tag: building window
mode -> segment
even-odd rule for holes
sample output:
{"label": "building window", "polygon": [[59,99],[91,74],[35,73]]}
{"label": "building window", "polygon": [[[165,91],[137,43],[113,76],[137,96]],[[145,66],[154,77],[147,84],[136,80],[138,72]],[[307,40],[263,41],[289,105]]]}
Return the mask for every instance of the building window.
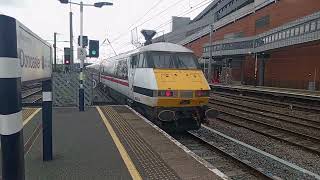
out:
{"label": "building window", "polygon": [[301,26],[300,27],[300,34],[303,34],[305,29],[304,30],[305,26],[303,25]]}
{"label": "building window", "polygon": [[290,36],[293,37],[294,35],[294,29],[293,27],[290,31]]}
{"label": "building window", "polygon": [[289,38],[290,36],[290,30],[287,30],[286,33],[286,38]]}
{"label": "building window", "polygon": [[306,33],[310,31],[310,24],[308,22],[305,26],[305,31]]}
{"label": "building window", "polygon": [[282,33],[282,38],[285,39],[286,37],[286,32],[284,30]]}
{"label": "building window", "polygon": [[311,22],[310,32],[311,31],[315,31],[316,29],[316,22],[314,21],[315,22]]}
{"label": "building window", "polygon": [[277,41],[279,36],[279,33],[275,34],[275,41]]}
{"label": "building window", "polygon": [[279,35],[279,40],[283,39],[282,38],[283,32],[280,32]]}
{"label": "building window", "polygon": [[255,25],[256,28],[261,28],[269,26],[270,22],[270,16],[268,15],[266,16],[265,16],[261,18],[256,20]]}
{"label": "building window", "polygon": [[317,23],[317,29],[320,30],[320,20],[318,20]]}
{"label": "building window", "polygon": [[299,35],[299,27],[296,27],[295,30],[294,36],[295,34],[295,36]]}

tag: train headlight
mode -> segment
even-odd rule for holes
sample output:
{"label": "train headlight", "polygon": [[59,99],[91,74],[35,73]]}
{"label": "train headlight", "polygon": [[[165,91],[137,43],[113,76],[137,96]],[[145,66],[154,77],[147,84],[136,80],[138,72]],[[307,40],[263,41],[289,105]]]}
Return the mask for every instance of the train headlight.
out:
{"label": "train headlight", "polygon": [[210,91],[208,90],[199,90],[195,91],[195,96],[198,97],[209,97],[209,95]]}

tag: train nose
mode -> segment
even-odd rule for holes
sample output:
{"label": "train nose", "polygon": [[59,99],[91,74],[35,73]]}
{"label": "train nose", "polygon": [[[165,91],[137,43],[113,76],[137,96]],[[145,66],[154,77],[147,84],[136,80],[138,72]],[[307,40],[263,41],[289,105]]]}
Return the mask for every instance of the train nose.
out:
{"label": "train nose", "polygon": [[173,121],[175,118],[175,112],[170,110],[163,110],[158,113],[158,118],[162,121]]}

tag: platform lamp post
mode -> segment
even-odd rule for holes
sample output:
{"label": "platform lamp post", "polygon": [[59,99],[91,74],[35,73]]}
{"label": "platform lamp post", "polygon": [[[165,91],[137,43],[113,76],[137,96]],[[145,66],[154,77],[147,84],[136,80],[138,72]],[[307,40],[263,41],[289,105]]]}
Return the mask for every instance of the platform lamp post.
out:
{"label": "platform lamp post", "polygon": [[[93,6],[99,8],[103,7],[104,6],[112,6],[113,4],[114,3],[106,2],[99,2],[92,4],[83,4],[82,0],[80,3],[75,3],[68,0],[59,0],[61,3],[66,4],[70,3],[71,4],[79,5],[80,7],[80,48],[77,49],[82,49],[83,47],[83,7],[86,6]],[[85,58],[80,58],[80,71],[79,80],[80,84],[79,91],[79,111],[84,111],[84,103],[85,105],[84,98],[84,86],[83,84],[84,80],[84,76],[83,72],[84,62]]]}

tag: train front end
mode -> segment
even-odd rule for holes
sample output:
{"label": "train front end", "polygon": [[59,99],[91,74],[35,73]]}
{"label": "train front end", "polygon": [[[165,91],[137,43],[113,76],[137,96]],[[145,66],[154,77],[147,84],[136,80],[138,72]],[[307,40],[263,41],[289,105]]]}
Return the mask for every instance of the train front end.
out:
{"label": "train front end", "polygon": [[[205,121],[205,112],[206,112],[209,99],[210,87],[202,71],[199,67],[198,62],[192,51],[182,46],[168,43],[158,43],[147,46],[140,56],[138,64],[142,64],[142,66],[138,65],[134,81],[138,87],[139,93],[143,94],[142,89],[148,89],[148,96],[142,96],[136,93],[135,100],[139,100],[149,107],[151,107],[148,114],[159,123],[159,125],[167,129],[180,130],[185,130],[200,129],[201,123]],[[144,70],[138,68],[140,67],[145,67]]]}
{"label": "train front end", "polygon": [[207,105],[209,100],[210,88],[201,70],[194,69],[194,70],[161,69],[156,69],[154,70],[156,81],[158,86],[157,95],[157,101],[155,109],[158,119],[163,125],[168,127],[172,126],[175,128],[184,130],[199,129],[201,124],[205,119],[205,112],[207,109]]}

